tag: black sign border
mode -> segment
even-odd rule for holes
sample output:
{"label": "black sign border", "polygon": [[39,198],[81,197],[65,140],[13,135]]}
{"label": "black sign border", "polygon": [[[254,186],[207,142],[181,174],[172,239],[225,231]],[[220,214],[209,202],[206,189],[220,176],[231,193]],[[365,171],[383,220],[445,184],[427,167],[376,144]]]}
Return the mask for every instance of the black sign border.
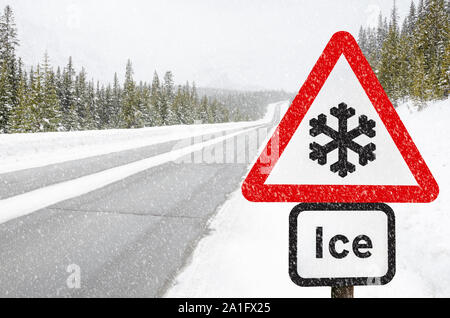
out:
{"label": "black sign border", "polygon": [[[304,287],[315,287],[326,286],[335,287],[354,286],[377,285],[386,285],[392,280],[396,272],[395,226],[395,216],[393,210],[387,205],[383,203],[303,203],[296,206],[292,211],[289,218],[289,274],[293,282],[298,285]],[[388,272],[382,277],[360,277],[338,278],[303,278],[298,274],[297,267],[297,223],[299,214],[306,211],[382,211],[387,215],[388,219]]]}

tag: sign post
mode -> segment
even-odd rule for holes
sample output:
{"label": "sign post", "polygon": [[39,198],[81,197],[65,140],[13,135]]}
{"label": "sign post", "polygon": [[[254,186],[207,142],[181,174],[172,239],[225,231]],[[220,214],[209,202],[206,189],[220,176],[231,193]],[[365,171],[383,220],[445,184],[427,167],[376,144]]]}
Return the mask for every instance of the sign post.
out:
{"label": "sign post", "polygon": [[293,209],[290,215],[289,230],[289,273],[292,281],[301,287],[328,286],[333,288],[332,293],[335,297],[339,295],[348,297],[352,292],[353,286],[374,285],[384,285],[390,282],[395,274],[395,216],[391,208],[384,204],[360,203],[330,204],[320,203],[318,204],[300,204]]}
{"label": "sign post", "polygon": [[354,298],[354,287],[352,286],[348,287],[332,287],[331,296],[331,298]]}
{"label": "sign post", "polygon": [[435,201],[439,193],[439,188],[428,167],[354,38],[348,32],[337,32],[331,39],[262,153],[250,171],[242,186],[242,192],[246,199],[253,202],[290,202],[301,203],[292,210],[289,220],[289,274],[292,281],[302,287],[331,286],[333,298],[353,298],[354,286],[373,285],[383,285],[389,283],[395,275],[395,216],[391,208],[383,203],[423,203]]}

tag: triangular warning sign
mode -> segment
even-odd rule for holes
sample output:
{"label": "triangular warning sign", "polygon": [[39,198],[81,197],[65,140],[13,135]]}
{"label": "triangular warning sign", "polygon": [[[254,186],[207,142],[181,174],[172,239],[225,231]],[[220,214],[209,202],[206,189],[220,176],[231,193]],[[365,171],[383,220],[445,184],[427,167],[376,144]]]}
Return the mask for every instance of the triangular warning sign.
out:
{"label": "triangular warning sign", "polygon": [[[331,39],[306,81],[247,177],[242,186],[243,195],[249,200],[255,202],[303,202],[307,203],[330,202],[366,203],[371,202],[432,202],[438,197],[439,189],[435,180],[354,38],[348,32],[338,32]],[[344,86],[353,82],[329,75],[344,62],[353,77],[357,87],[350,90]],[[347,97],[359,93],[365,100]],[[333,85],[327,83],[335,81],[334,92],[328,92]],[[406,176],[396,177],[397,172]],[[363,104],[369,105],[364,110]]]}

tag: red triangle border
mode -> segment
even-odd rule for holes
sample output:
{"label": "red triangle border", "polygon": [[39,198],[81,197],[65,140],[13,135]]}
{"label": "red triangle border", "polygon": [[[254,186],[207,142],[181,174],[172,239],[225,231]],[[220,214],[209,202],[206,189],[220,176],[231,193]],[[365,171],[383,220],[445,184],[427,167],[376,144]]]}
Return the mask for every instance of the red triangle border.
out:
{"label": "red triangle border", "polygon": [[[419,203],[432,202],[438,197],[439,188],[434,178],[373,71],[354,38],[350,33],[342,31],[334,34],[302,87],[262,153],[249,173],[242,186],[242,193],[247,200],[254,202],[337,203],[341,202],[354,203],[378,203],[382,202],[391,203]],[[383,122],[417,182],[419,186],[393,185],[268,185],[264,184],[270,173],[260,173],[263,170],[271,172],[273,168],[311,106],[342,54],[344,55],[367,95]],[[279,152],[279,156],[275,156],[272,161],[267,154],[271,154],[274,138],[278,138],[278,144],[274,144]]]}

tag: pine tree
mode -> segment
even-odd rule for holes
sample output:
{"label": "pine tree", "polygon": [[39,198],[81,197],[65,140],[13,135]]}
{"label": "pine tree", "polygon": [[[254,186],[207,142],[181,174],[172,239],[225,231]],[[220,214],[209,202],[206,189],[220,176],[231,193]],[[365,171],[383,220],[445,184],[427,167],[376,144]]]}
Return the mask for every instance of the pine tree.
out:
{"label": "pine tree", "polygon": [[7,62],[3,62],[0,69],[0,133],[4,133],[7,132],[7,126],[9,118],[10,113],[12,109],[11,96],[11,87],[10,83],[8,79],[8,69],[6,63]]}
{"label": "pine tree", "polygon": [[[449,30],[449,17],[446,9],[444,0],[430,0],[426,2],[426,9],[427,13],[423,21],[424,27],[429,45],[425,49],[425,54],[427,65],[429,72],[429,80],[432,87],[432,99],[438,99],[444,96],[444,92],[448,87],[448,82],[446,82],[446,76],[443,77],[443,66],[446,48],[447,50],[450,35]],[[444,71],[448,73],[448,69]]]}
{"label": "pine tree", "polygon": [[110,111],[109,107],[110,107],[112,100],[111,88],[109,85],[105,90],[105,86],[100,86],[100,82],[97,80],[97,86],[95,95],[96,115],[96,123],[97,129],[103,129],[108,128],[109,122]]}
{"label": "pine tree", "polygon": [[189,124],[193,122],[192,117],[191,115],[193,111],[192,106],[192,94],[190,85],[188,81],[187,81],[185,85],[182,89],[182,101],[180,107],[179,113],[180,113],[179,117],[182,124]]}
{"label": "pine tree", "polygon": [[75,71],[73,67],[72,57],[69,57],[69,61],[67,65],[64,69],[62,76],[62,81],[60,89],[61,99],[61,104],[62,120],[64,128],[68,131],[80,129],[79,128],[76,103],[75,98]]}
{"label": "pine tree", "polygon": [[133,71],[132,64],[130,60],[128,60],[126,70],[124,86],[122,98],[122,109],[121,118],[122,128],[137,128],[142,126],[142,116],[138,108],[137,94],[136,89],[136,85],[133,78]]}
{"label": "pine tree", "polygon": [[200,103],[199,110],[199,118],[197,118],[203,122],[201,123],[206,123],[209,121],[208,112],[208,100],[206,96],[203,96]]}
{"label": "pine tree", "polygon": [[17,37],[17,31],[12,10],[10,6],[6,6],[3,14],[0,18],[0,101],[0,132],[7,132],[8,126],[8,122],[11,111],[18,105],[18,97],[19,79],[17,73],[17,63],[15,50],[19,44]]}
{"label": "pine tree", "polygon": [[147,126],[145,122],[146,118],[146,113],[148,109],[147,100],[146,100],[148,97],[146,91],[147,90],[146,85],[143,81],[140,81],[139,84],[137,91],[137,117],[138,127],[140,128],[145,127]]}
{"label": "pine tree", "polygon": [[160,126],[164,125],[167,120],[166,118],[163,118],[164,112],[165,111],[161,112],[161,98],[162,92],[159,77],[156,71],[155,70],[152,82],[151,91],[151,104],[155,115],[152,120],[153,120],[153,125],[151,126]]}
{"label": "pine tree", "polygon": [[102,127],[103,129],[114,128],[114,126],[112,123],[112,115],[113,111],[112,110],[114,99],[113,90],[110,84],[109,83],[104,91],[103,105],[104,119],[102,122]]}
{"label": "pine tree", "polygon": [[112,128],[119,128],[121,125],[122,101],[121,103],[122,95],[122,91],[118,78],[117,73],[115,73],[114,76],[112,91],[111,102],[109,118],[110,118],[109,123],[110,121],[109,127]]}
{"label": "pine tree", "polygon": [[160,96],[160,108],[159,110],[162,121],[164,125],[170,125],[171,117],[172,117],[170,113],[171,109],[171,105],[173,104],[174,100],[174,84],[172,72],[168,71],[164,77],[164,81],[162,89]]}
{"label": "pine tree", "polygon": [[229,109],[224,106],[222,107],[223,111],[222,109],[223,115],[223,121],[221,121],[225,123],[230,121],[230,113]]}
{"label": "pine tree", "polygon": [[175,111],[174,111],[177,115],[178,122],[181,124],[193,124],[196,120],[200,120],[204,123],[209,123],[210,119],[208,116],[210,110],[208,98],[205,96],[203,96],[200,101],[197,91],[196,85],[194,82],[191,87],[188,81],[184,86],[179,86],[175,100],[174,107]]}
{"label": "pine tree", "polygon": [[216,99],[215,99],[209,104],[208,111],[208,123],[215,123],[217,118],[217,109],[218,103]]}
{"label": "pine tree", "polygon": [[60,103],[62,103],[63,95],[63,78],[61,70],[61,69],[58,65],[55,75],[55,81],[57,94],[60,101]]}
{"label": "pine tree", "polygon": [[359,31],[358,38],[358,42],[360,47],[362,51],[365,56],[369,56],[368,44],[367,33],[366,35],[366,30],[361,26]]}
{"label": "pine tree", "polygon": [[51,67],[49,61],[49,57],[46,51],[44,58],[43,67],[43,85],[42,83],[43,95],[42,102],[39,108],[39,119],[42,125],[41,130],[46,132],[53,131],[59,131],[62,127],[61,120],[60,101],[58,97],[55,79],[55,75]]}
{"label": "pine tree", "polygon": [[419,3],[417,9],[417,23],[419,23],[423,20],[425,13],[424,5],[424,1],[423,0],[419,0]]}
{"label": "pine tree", "polygon": [[41,108],[44,102],[43,75],[41,70],[41,66],[38,64],[35,72],[31,71],[30,74],[30,97],[29,101],[31,132],[40,132],[44,131],[44,124],[42,120],[42,113]]}
{"label": "pine tree", "polygon": [[405,34],[412,36],[413,33],[415,28],[417,19],[416,12],[416,8],[414,2],[415,1],[411,1],[409,13],[408,17],[406,19],[407,22],[406,27]]}
{"label": "pine tree", "polygon": [[[410,62],[410,43],[408,37],[406,33],[402,32],[399,41],[398,45],[399,59],[399,69],[397,70],[397,74],[398,80],[397,78],[399,93],[398,91],[399,98],[405,99],[409,94],[411,85]],[[403,30],[407,26],[404,26]]]}
{"label": "pine tree", "polygon": [[171,71],[167,71],[165,74],[164,79],[164,86],[163,84],[164,89],[164,93],[167,97],[169,104],[173,102],[175,92],[174,91],[174,82],[173,75]]}
{"label": "pine tree", "polygon": [[434,94],[432,85],[433,81],[431,77],[432,66],[433,60],[432,51],[433,43],[429,42],[429,37],[432,34],[427,34],[431,31],[430,18],[430,0],[423,1],[423,3],[416,35],[417,46],[416,47],[416,52],[417,56],[423,56],[424,68],[423,66],[424,76],[424,80],[422,89],[425,91],[424,97],[424,101],[432,99]]}
{"label": "pine tree", "polygon": [[377,36],[376,29],[374,28],[370,28],[366,31],[367,39],[367,55],[366,56],[373,70],[376,72],[378,67],[379,67],[379,53],[377,49]]}
{"label": "pine tree", "polygon": [[137,120],[139,127],[147,127],[149,126],[148,121],[148,111],[150,95],[150,91],[147,86],[147,84],[142,81],[140,81],[138,87],[137,85],[136,94],[136,105],[137,113],[136,111],[137,119]]}
{"label": "pine tree", "polygon": [[380,66],[379,70],[380,74],[379,79],[384,89],[390,98],[394,105],[396,105],[400,96],[400,80],[398,77],[398,72],[401,67],[400,55],[399,34],[397,10],[394,1],[394,6],[391,15],[391,20],[389,26],[388,33],[382,47],[381,54]]}
{"label": "pine tree", "polygon": [[84,125],[84,129],[91,130],[98,128],[98,114],[95,95],[95,86],[93,78],[88,84],[87,89],[86,102],[86,115]]}
{"label": "pine tree", "polygon": [[375,67],[378,71],[379,70],[381,61],[381,53],[383,46],[384,43],[388,33],[388,28],[386,19],[383,19],[383,17],[381,13],[380,14],[378,20],[377,32],[376,43],[377,41],[376,50],[374,54],[374,59],[376,63]]}
{"label": "pine tree", "polygon": [[178,125],[182,123],[181,118],[182,116],[181,111],[183,107],[183,99],[184,97],[181,86],[177,86],[177,90],[170,108],[168,124],[171,125]]}
{"label": "pine tree", "polygon": [[412,72],[413,74],[414,54],[414,45],[415,39],[414,34],[417,20],[416,9],[414,2],[415,1],[411,1],[409,13],[404,22],[402,29],[400,42],[401,60],[400,80],[401,82],[401,96],[404,98],[411,96],[412,87],[413,83],[413,79]]}
{"label": "pine tree", "polygon": [[424,53],[420,50],[415,49],[415,57],[413,61],[412,70],[413,70],[412,74],[413,80],[411,86],[411,95],[415,104],[417,109],[419,110],[423,108],[423,102],[428,98],[427,94],[427,90],[423,88],[425,88],[427,83],[426,82],[425,60]]}
{"label": "pine tree", "polygon": [[450,71],[449,73],[450,67],[450,41],[449,41],[445,50],[442,66],[441,82],[439,83],[440,87],[440,91],[441,90],[443,94],[442,98],[448,98],[450,89]]}
{"label": "pine tree", "polygon": [[88,106],[89,102],[87,76],[86,72],[84,68],[82,68],[78,75],[75,77],[74,92],[74,108],[76,113],[77,125],[76,123],[77,130],[82,129],[87,129],[89,118],[89,111]]}
{"label": "pine tree", "polygon": [[24,72],[20,78],[18,93],[18,105],[13,110],[11,114],[9,125],[9,132],[14,133],[25,133],[32,132],[32,115],[30,105],[30,100],[29,91],[27,83],[27,76]]}
{"label": "pine tree", "polygon": [[142,122],[144,127],[150,127],[154,125],[153,120],[156,115],[155,110],[152,105],[151,102],[151,90],[147,83],[142,83],[140,84],[139,95],[139,99],[140,105],[139,105],[142,115]]}
{"label": "pine tree", "polygon": [[196,85],[194,81],[191,88],[189,90],[189,85],[187,82],[187,103],[185,111],[184,120],[186,124],[193,124],[196,118],[196,113],[198,112],[199,100]]}

